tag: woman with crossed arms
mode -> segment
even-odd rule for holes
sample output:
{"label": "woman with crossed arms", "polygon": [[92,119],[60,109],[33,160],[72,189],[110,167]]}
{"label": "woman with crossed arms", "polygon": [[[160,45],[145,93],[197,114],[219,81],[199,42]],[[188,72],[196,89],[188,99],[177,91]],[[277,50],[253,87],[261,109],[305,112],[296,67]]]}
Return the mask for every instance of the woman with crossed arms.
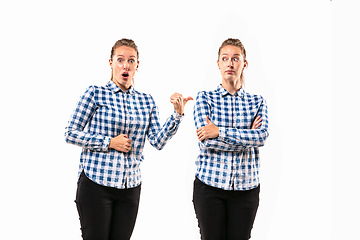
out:
{"label": "woman with crossed arms", "polygon": [[174,106],[174,112],[166,121],[162,128],[159,123],[158,112],[156,105],[151,95],[136,91],[133,86],[133,78],[139,65],[139,55],[137,47],[131,39],[120,39],[112,48],[109,63],[112,70],[111,80],[104,86],[90,86],[81,97],[67,125],[65,135],[66,142],[82,147],[78,175],[78,185],[76,197],[76,203],[79,214],[83,240],[127,240],[131,237],[137,216],[141,186],[140,164],[143,160],[142,153],[146,136],[152,146],[160,151],[176,132],[183,117],[184,106],[191,97],[183,98],[181,94],[176,93],[171,96],[170,101]]}
{"label": "woman with crossed arms", "polygon": [[243,71],[247,67],[246,52],[242,43],[237,39],[226,39],[219,49],[217,62],[222,76],[222,84],[214,91],[203,91],[198,93],[194,109],[194,118],[197,136],[199,140],[200,153],[196,161],[197,169],[194,185],[193,202],[200,229],[201,239],[206,240],[248,240],[251,236],[251,231],[258,207],[260,187],[259,176],[260,161],[259,154],[259,147],[263,146],[268,136],[268,117],[266,101],[259,95],[255,95],[245,92]]}

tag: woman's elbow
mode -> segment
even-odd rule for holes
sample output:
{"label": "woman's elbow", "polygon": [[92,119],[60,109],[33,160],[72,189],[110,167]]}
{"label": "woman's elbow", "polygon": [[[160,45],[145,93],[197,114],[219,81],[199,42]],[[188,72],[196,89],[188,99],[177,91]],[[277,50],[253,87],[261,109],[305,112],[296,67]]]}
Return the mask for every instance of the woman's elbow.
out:
{"label": "woman's elbow", "polygon": [[156,149],[160,151],[161,150],[165,147],[166,144],[163,142],[150,142],[151,145]]}
{"label": "woman's elbow", "polygon": [[71,144],[75,144],[76,140],[76,134],[69,130],[66,130],[64,134],[65,142]]}
{"label": "woman's elbow", "polygon": [[67,130],[64,134],[65,142],[68,143],[70,142],[70,132],[68,131]]}
{"label": "woman's elbow", "polygon": [[165,145],[154,145],[153,147],[158,150],[159,150],[159,151],[163,149]]}
{"label": "woman's elbow", "polygon": [[268,131],[264,131],[263,135],[261,136],[260,140],[257,145],[259,147],[260,147],[264,146],[269,135]]}

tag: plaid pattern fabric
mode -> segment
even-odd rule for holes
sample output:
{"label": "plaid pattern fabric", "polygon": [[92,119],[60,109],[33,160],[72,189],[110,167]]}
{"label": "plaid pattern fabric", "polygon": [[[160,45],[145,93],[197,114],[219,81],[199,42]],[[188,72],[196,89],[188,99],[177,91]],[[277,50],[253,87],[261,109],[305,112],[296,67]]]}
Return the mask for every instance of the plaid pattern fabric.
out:
{"label": "plaid pattern fabric", "polygon": [[[161,150],[176,132],[183,117],[175,112],[167,119],[164,125],[160,127],[157,108],[151,95],[138,92],[132,88],[124,92],[113,82],[109,81],[105,87],[91,86],[87,88],[85,92],[81,97],[66,126],[65,137],[66,142],[79,146],[83,148],[80,159],[78,177],[84,169],[87,176],[93,181],[99,184],[122,189],[126,187],[137,187],[141,182],[141,175],[139,166],[143,159],[142,153],[146,136],[152,146]],[[132,148],[130,152],[126,153],[117,151],[113,149],[107,149],[111,138],[121,134],[126,134],[132,141]]]}
{"label": "plaid pattern fabric", "polygon": [[[206,115],[220,130],[218,138],[212,139],[205,139],[199,143],[200,152],[196,161],[197,169],[196,176],[203,182],[208,185],[226,190],[249,190],[259,186],[259,172],[260,164],[259,147],[263,146],[269,134],[267,108],[266,102],[261,96],[248,94],[242,89],[232,95],[220,85],[216,90],[207,92],[203,91],[198,93],[194,109],[194,118],[196,130],[197,129],[206,125]],[[262,124],[257,130],[251,130],[251,126],[254,119],[258,115],[262,117]]]}

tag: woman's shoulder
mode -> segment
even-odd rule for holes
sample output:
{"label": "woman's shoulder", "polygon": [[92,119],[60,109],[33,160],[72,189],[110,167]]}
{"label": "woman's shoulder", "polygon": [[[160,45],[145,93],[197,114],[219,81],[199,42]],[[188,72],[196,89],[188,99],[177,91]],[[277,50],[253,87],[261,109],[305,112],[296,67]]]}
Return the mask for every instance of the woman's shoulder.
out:
{"label": "woman's shoulder", "polygon": [[199,91],[197,94],[198,98],[199,96],[202,97],[211,97],[215,95],[218,95],[219,93],[217,89],[215,90],[207,90]]}
{"label": "woman's shoulder", "polygon": [[92,85],[88,85],[90,86],[86,87],[84,94],[86,96],[90,96],[94,97],[99,96],[106,96],[110,95],[111,91],[111,90],[106,87],[106,86]]}
{"label": "woman's shoulder", "polygon": [[134,96],[138,99],[143,100],[141,101],[145,101],[149,103],[155,103],[153,96],[151,94],[142,92],[139,91],[134,89]]}
{"label": "woman's shoulder", "polygon": [[149,93],[147,93],[141,92],[135,89],[133,89],[134,93],[139,96],[143,97],[152,98],[152,95]]}
{"label": "woman's shoulder", "polygon": [[92,84],[94,85],[89,85],[87,86],[85,91],[87,92],[88,91],[99,91],[103,90],[104,91],[108,89],[108,86],[102,86],[96,85]]}
{"label": "woman's shoulder", "polygon": [[261,102],[265,100],[263,96],[259,94],[255,94],[244,91],[244,95],[245,99],[250,100],[248,101]]}
{"label": "woman's shoulder", "polygon": [[251,98],[263,98],[262,95],[258,94],[251,93],[244,91],[246,97]]}

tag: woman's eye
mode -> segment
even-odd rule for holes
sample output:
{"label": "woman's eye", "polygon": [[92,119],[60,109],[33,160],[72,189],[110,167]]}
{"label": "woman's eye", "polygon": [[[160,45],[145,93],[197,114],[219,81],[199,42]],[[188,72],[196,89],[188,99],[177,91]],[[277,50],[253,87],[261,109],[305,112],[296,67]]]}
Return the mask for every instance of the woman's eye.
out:
{"label": "woman's eye", "polygon": [[225,56],[224,58],[223,56],[222,61],[227,61],[228,60]]}
{"label": "woman's eye", "polygon": [[234,58],[234,61],[237,62],[239,61],[239,58]]}
{"label": "woman's eye", "polygon": [[120,62],[124,61],[121,59],[116,60],[119,62]]}
{"label": "woman's eye", "polygon": [[131,59],[130,58],[129,63],[135,63],[135,60]]}

